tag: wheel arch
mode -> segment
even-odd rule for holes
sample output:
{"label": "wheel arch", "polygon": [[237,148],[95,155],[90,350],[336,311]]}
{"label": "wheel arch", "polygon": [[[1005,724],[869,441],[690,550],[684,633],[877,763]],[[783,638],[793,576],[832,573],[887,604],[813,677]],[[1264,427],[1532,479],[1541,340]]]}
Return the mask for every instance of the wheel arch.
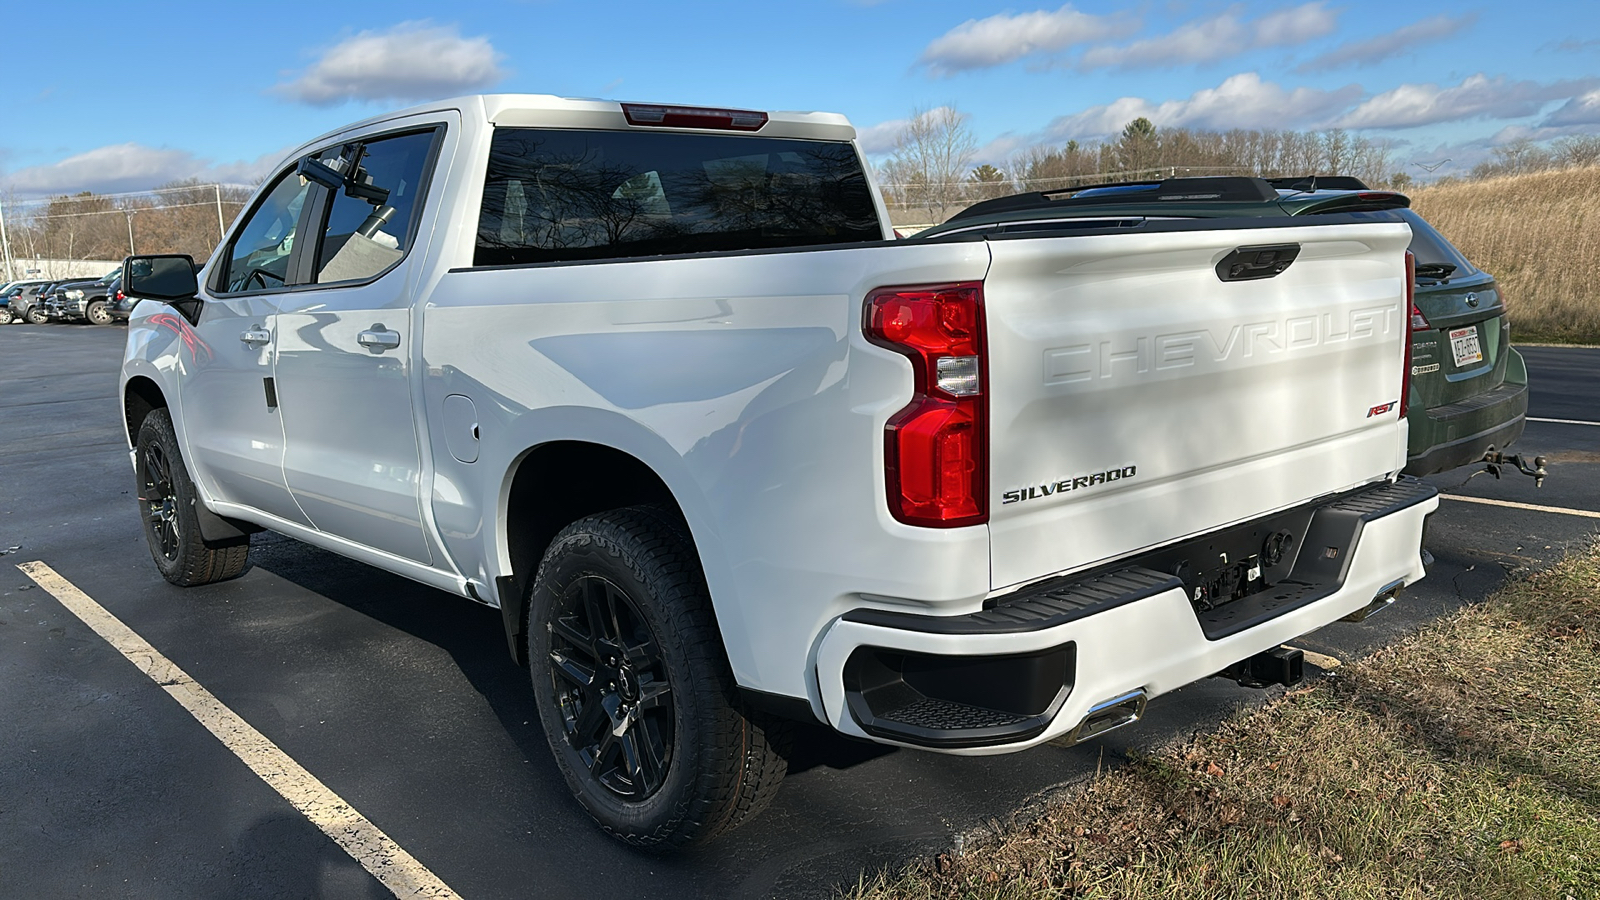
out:
{"label": "wheel arch", "polygon": [[153,378],[143,375],[135,375],[128,378],[123,390],[123,408],[128,440],[130,448],[136,444],[139,430],[147,416],[156,409],[171,407],[159,384]]}
{"label": "wheel arch", "polygon": [[644,504],[658,504],[675,513],[685,523],[717,610],[732,584],[718,555],[703,496],[675,453],[654,434],[618,440],[619,435],[599,436],[583,428],[578,434],[531,445],[514,457],[506,472],[499,498],[497,529],[501,575],[495,579],[509,649],[519,664],[526,665],[527,600],[532,581],[549,543],[562,528],[585,516],[611,509]]}

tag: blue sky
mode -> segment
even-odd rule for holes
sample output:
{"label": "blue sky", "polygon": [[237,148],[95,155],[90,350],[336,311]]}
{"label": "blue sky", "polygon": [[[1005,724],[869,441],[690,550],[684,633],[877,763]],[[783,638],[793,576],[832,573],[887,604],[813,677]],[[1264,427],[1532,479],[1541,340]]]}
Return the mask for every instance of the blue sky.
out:
{"label": "blue sky", "polygon": [[758,108],[838,111],[855,122],[869,151],[882,152],[891,131],[915,109],[951,105],[968,114],[983,160],[1001,165],[1021,147],[1105,136],[1140,114],[1162,125],[1212,129],[1341,127],[1393,143],[1397,166],[1451,159],[1438,173],[1469,168],[1506,140],[1600,133],[1600,1],[1529,0],[1517,3],[1372,2],[1368,0],[1034,4],[941,0],[792,0],[786,3],[513,2],[440,4],[393,0],[379,4],[152,4],[130,15],[125,4],[61,2],[30,7],[27,30],[47,42],[54,33],[75,36],[57,52],[25,55],[14,31],[0,90],[0,190],[20,198],[74,190],[138,191],[182,176],[239,183],[257,178],[289,147],[343,123],[422,100],[481,91],[511,91]]}

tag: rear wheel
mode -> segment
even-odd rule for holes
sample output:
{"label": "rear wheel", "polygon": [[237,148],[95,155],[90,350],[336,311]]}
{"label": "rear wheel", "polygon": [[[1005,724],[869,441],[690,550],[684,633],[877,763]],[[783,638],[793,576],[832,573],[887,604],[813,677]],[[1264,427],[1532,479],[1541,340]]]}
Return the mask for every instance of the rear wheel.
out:
{"label": "rear wheel", "polygon": [[703,841],[752,817],[771,801],[785,773],[786,723],[762,721],[742,708],[712,614],[709,596],[688,534],[676,517],[656,507],[632,507],[585,517],[559,533],[545,554],[532,590],[528,633],[530,669],[541,720],[559,767],[576,798],[605,831],[632,845],[670,847]]}
{"label": "rear wheel", "polygon": [[48,315],[42,308],[34,307],[27,311],[25,318],[28,323],[36,325],[42,325],[48,323]]}
{"label": "rear wheel", "polygon": [[91,323],[102,326],[111,324],[113,320],[112,315],[104,301],[97,300],[90,303],[86,310],[86,317]]}
{"label": "rear wheel", "polygon": [[203,585],[236,577],[245,570],[248,552],[248,537],[207,544],[200,531],[196,492],[185,467],[168,411],[157,408],[147,416],[141,426],[136,443],[136,461],[139,491],[139,503],[148,544],[157,567],[169,582],[183,587]]}

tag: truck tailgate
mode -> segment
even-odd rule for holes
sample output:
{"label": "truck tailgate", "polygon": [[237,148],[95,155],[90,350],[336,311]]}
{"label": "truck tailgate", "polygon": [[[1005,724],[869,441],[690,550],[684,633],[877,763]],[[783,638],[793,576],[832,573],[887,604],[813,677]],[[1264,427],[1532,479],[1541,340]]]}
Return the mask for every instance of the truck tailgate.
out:
{"label": "truck tailgate", "polygon": [[[1361,223],[1272,229],[1179,231],[1092,236],[994,239],[984,293],[988,347],[992,588],[998,589],[1119,557],[1288,507],[1392,473],[1405,465],[1405,425],[1398,415],[1406,330],[1404,254],[1410,230],[1402,223]],[[1276,277],[1224,283],[1215,266],[1237,247],[1299,244],[1298,257]]]}

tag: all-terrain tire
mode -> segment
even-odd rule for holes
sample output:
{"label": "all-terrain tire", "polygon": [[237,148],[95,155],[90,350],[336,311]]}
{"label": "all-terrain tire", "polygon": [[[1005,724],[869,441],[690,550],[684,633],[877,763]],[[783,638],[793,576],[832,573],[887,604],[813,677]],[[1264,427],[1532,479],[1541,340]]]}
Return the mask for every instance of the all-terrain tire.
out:
{"label": "all-terrain tire", "polygon": [[86,317],[89,322],[96,325],[104,326],[112,324],[113,317],[109,310],[105,301],[97,300],[90,303],[86,310]]}
{"label": "all-terrain tire", "polygon": [[200,532],[196,490],[187,471],[168,411],[161,407],[148,414],[139,430],[135,446],[139,503],[150,553],[165,579],[175,585],[186,587],[208,584],[236,577],[247,568],[248,536],[207,543]]}
{"label": "all-terrain tire", "polygon": [[[769,804],[786,773],[790,725],[744,709],[721,641],[708,592],[690,536],[676,514],[655,506],[636,506],[590,515],[562,529],[547,549],[529,594],[528,659],[540,717],[556,761],[576,799],[606,832],[633,846],[667,848],[702,842],[753,817]],[[608,666],[606,647],[619,648],[617,667]],[[634,768],[629,760],[647,758],[654,760]]]}

